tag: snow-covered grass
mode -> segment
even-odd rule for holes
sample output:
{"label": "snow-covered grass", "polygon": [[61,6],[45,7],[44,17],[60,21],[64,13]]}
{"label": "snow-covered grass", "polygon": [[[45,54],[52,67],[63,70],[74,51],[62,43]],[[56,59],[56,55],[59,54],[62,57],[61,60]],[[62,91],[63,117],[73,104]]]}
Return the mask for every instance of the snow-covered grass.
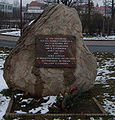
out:
{"label": "snow-covered grass", "polygon": [[[45,113],[49,112],[49,107],[51,107],[55,102],[56,104],[56,96],[49,96],[49,100],[45,103],[42,103],[40,106],[40,107],[30,110],[29,113],[33,113],[34,114],[40,112],[41,114],[45,114]],[[46,101],[46,98],[42,98],[45,99]],[[48,97],[47,96],[47,98],[48,98]]]}
{"label": "snow-covered grass", "polygon": [[5,59],[8,54],[6,54],[2,51],[0,51],[0,91],[4,89],[7,89],[8,87],[5,81],[4,82],[3,73],[3,65],[5,61]]}
{"label": "snow-covered grass", "polygon": [[6,31],[10,31],[15,30],[13,31],[18,30],[20,29],[17,28],[10,28],[6,29],[0,29],[0,32]]}
{"label": "snow-covered grass", "polygon": [[[8,87],[6,84],[6,83],[3,78],[3,65],[5,61],[5,59],[8,54],[4,53],[4,51],[0,51],[0,91],[4,90],[2,89],[7,89]],[[5,113],[9,103],[10,99],[11,98],[7,98],[1,94],[0,95],[0,120],[1,120]]]}
{"label": "snow-covered grass", "polygon": [[[115,102],[112,101],[107,99],[105,99],[103,100],[104,104],[104,107],[107,112],[112,113],[110,114],[115,116]],[[115,96],[114,97],[115,99]]]}
{"label": "snow-covered grass", "polygon": [[10,28],[6,29],[0,29],[0,34],[9,35],[16,36],[20,36],[20,29],[18,28]]}
{"label": "snow-covered grass", "polygon": [[114,76],[110,76],[110,74],[114,74],[115,72],[115,53],[96,53],[97,59],[97,66],[98,64],[97,73],[96,84],[105,84],[108,82],[106,81],[113,78],[114,80],[115,78]]}
{"label": "snow-covered grass", "polygon": [[[34,114],[39,113],[44,114],[48,112],[49,112],[49,108],[52,107],[53,104],[57,102],[56,101],[57,96],[51,96],[43,97],[43,98],[38,100],[37,98],[37,100],[34,98],[22,98],[25,96],[22,94],[15,94],[15,99],[20,107],[21,108],[23,108],[23,110],[17,109],[13,111],[16,113],[20,113],[24,114],[27,113]],[[30,107],[31,106],[33,107]]]}
{"label": "snow-covered grass", "polygon": [[27,98],[29,99],[24,99],[20,102],[26,102],[28,104],[34,99],[32,98]]}
{"label": "snow-covered grass", "polygon": [[115,116],[115,53],[96,53],[97,60],[98,70],[97,68],[98,72],[97,74],[96,83],[95,83],[98,87],[99,85],[101,86],[100,91],[102,88],[102,92],[103,91],[101,95],[97,96],[97,98],[99,98],[103,106],[108,113]]}
{"label": "snow-covered grass", "polygon": [[83,37],[84,40],[115,40],[115,35],[111,36],[107,36],[103,37],[104,36],[91,37]]}
{"label": "snow-covered grass", "polygon": [[0,94],[0,120],[2,119],[6,112],[10,99],[11,98],[6,98],[6,97]]}

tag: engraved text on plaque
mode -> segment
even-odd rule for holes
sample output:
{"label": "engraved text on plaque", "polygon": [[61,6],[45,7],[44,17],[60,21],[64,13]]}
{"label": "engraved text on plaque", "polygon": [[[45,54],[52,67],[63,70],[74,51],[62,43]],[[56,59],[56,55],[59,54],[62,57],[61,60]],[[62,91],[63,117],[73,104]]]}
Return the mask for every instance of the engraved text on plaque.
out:
{"label": "engraved text on plaque", "polygon": [[76,41],[75,43],[76,38],[74,36],[68,35],[40,35],[36,37],[36,56],[35,65],[39,67],[76,67]]}

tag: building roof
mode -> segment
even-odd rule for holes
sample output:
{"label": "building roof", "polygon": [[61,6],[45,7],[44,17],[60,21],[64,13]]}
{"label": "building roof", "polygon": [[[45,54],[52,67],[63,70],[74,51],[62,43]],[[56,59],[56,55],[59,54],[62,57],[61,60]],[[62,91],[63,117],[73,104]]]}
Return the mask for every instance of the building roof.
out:
{"label": "building roof", "polygon": [[111,8],[103,6],[99,6],[101,7],[95,7],[96,10],[106,10],[104,9],[108,10],[111,10]]}
{"label": "building roof", "polygon": [[41,3],[37,1],[33,1],[27,6],[36,6],[40,7],[46,5],[43,3]]}

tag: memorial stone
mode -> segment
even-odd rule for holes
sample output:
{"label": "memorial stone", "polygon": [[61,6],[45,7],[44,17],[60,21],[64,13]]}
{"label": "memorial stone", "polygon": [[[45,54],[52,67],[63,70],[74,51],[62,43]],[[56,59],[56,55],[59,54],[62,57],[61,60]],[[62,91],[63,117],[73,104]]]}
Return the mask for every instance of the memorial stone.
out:
{"label": "memorial stone", "polygon": [[95,81],[96,75],[96,60],[95,58],[85,45],[82,38],[82,28],[80,20],[77,12],[74,8],[70,8],[66,6],[62,5],[55,5],[49,7],[43,12],[39,18],[34,21],[31,25],[27,27],[17,43],[16,47],[15,47],[7,58],[4,65],[4,78],[8,84],[9,88],[22,90],[27,92],[34,96],[39,97],[50,95],[56,95],[60,92],[66,91],[72,88],[82,89],[82,91],[86,91],[93,87]]}

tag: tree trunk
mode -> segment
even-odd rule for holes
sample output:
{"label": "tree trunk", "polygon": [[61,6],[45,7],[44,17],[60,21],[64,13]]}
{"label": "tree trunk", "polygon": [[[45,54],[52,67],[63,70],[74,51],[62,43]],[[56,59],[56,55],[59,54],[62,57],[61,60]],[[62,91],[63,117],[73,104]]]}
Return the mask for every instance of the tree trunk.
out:
{"label": "tree trunk", "polygon": [[115,13],[114,8],[114,0],[112,0],[112,15],[111,17],[113,20],[114,16],[114,11]]}
{"label": "tree trunk", "polygon": [[88,23],[89,21],[88,26],[88,31],[90,35],[91,33],[90,25],[91,19],[91,0],[88,0]]}

